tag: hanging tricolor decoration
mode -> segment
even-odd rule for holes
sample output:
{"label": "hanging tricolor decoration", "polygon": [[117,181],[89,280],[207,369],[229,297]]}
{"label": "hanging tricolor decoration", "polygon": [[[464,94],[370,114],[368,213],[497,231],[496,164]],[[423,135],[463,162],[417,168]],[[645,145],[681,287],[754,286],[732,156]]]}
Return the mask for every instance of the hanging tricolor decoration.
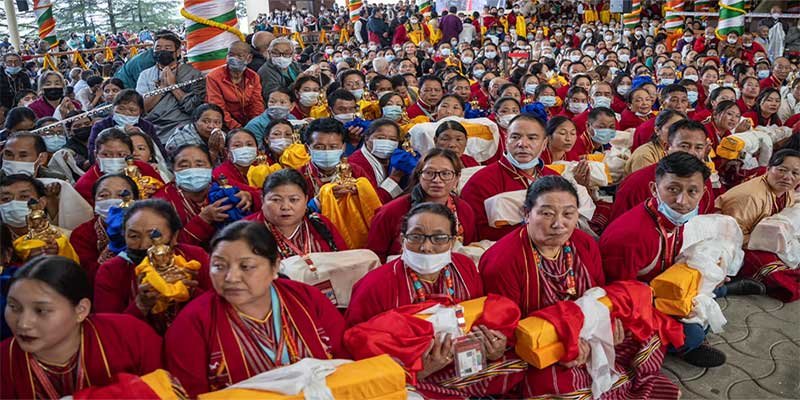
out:
{"label": "hanging tricolor decoration", "polygon": [[685,0],[668,0],[668,1],[665,7],[666,14],[665,17],[665,27],[668,32],[676,32],[684,30],[684,18],[679,15],[675,15],[676,12],[683,12],[685,9]]}
{"label": "hanging tricolor decoration", "polygon": [[694,6],[694,11],[699,12],[705,12],[709,11],[712,7],[714,3],[714,0],[696,0]]}
{"label": "hanging tricolor decoration", "polygon": [[734,32],[741,36],[744,32],[745,18],[746,10],[744,10],[745,0],[719,0],[719,22],[716,31],[716,36],[721,39],[727,36],[729,33]]}
{"label": "hanging tricolor decoration", "polygon": [[419,13],[423,14],[425,16],[431,15],[430,14],[432,10],[432,5],[430,0],[417,0],[417,5],[419,9]]}
{"label": "hanging tricolor decoration", "polygon": [[360,18],[360,13],[363,6],[362,0],[349,0],[348,6],[350,14],[350,22],[357,22]]}
{"label": "hanging tricolor decoration", "polygon": [[181,10],[181,14],[186,20],[186,33],[188,62],[194,67],[204,73],[209,73],[212,69],[226,64],[226,60],[228,48],[233,41],[239,40],[244,41],[244,36],[236,27],[238,23],[235,8],[235,0],[184,0],[184,6]]}
{"label": "hanging tricolor decoration", "polygon": [[57,46],[56,27],[56,22],[54,18],[51,0],[34,0],[34,10],[37,21],[39,38],[47,42],[51,49]]}
{"label": "hanging tricolor decoration", "polygon": [[623,14],[623,19],[624,27],[629,29],[633,29],[640,25],[640,18],[642,10],[641,0],[633,0],[632,3],[631,13],[627,14]]}

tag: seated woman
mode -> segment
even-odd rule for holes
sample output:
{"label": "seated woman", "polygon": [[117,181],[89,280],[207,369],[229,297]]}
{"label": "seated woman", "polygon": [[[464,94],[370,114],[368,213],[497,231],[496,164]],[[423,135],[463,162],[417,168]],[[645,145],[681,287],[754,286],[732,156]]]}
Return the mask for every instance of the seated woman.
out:
{"label": "seated woman", "polygon": [[[385,94],[379,98],[378,105],[381,109],[381,116],[402,125],[408,124],[409,120],[406,111],[406,105],[403,96],[402,96],[396,92],[392,92]],[[404,125],[404,130],[407,131],[410,127],[406,128]]]}
{"label": "seated woman", "polygon": [[113,114],[95,123],[94,122],[88,142],[88,149],[91,161],[95,161],[94,155],[97,146],[96,141],[99,134],[104,130],[109,128],[116,127],[127,133],[132,128],[137,128],[149,136],[162,153],[167,154],[156,132],[155,126],[150,122],[143,118],[145,112],[144,101],[143,97],[137,92],[131,89],[124,89],[115,98],[113,104]]}
{"label": "seated woman", "polygon": [[283,169],[268,176],[263,188],[263,205],[260,212],[250,215],[245,219],[260,223],[267,227],[277,242],[281,258],[287,258],[294,255],[303,256],[313,252],[327,252],[347,250],[347,245],[335,226],[325,217],[316,213],[309,213],[307,205],[309,201],[308,192],[305,179],[300,173],[292,169]]}
{"label": "seated woman", "polygon": [[226,161],[214,168],[213,173],[214,178],[218,179],[220,175],[225,175],[229,182],[237,186],[249,186],[247,174],[251,166],[256,162],[258,155],[258,141],[254,133],[244,129],[240,128],[229,131],[225,136]]}
{"label": "seated woman", "polygon": [[[767,173],[761,177],[755,178],[732,188],[716,200],[716,207],[722,213],[734,217],[744,233],[744,247],[747,248],[751,232],[763,219],[778,213],[795,203],[793,193],[800,183],[800,152],[793,149],[784,149],[775,153],[769,161]],[[796,301],[800,296],[800,270],[787,267],[775,254],[763,251],[745,250],[744,263],[740,272],[741,277],[752,278],[763,282],[767,289],[767,294],[785,302]]]}
{"label": "seated woman", "polygon": [[[345,317],[349,327],[368,320],[374,316],[397,307],[421,302],[429,299],[455,303],[484,296],[482,284],[474,263],[466,256],[452,252],[458,232],[456,217],[445,205],[437,203],[418,203],[403,218],[399,231],[402,235],[402,256],[368,273],[354,286],[351,301]],[[429,351],[422,358],[423,370],[417,373],[418,382],[416,389],[421,391],[426,397],[455,396],[467,397],[505,394],[521,379],[520,368],[509,367],[499,375],[490,375],[466,385],[448,385],[445,381],[452,380],[455,375],[450,335],[443,339],[435,339]],[[501,332],[477,326],[472,328],[483,344],[489,362],[504,359],[507,339]]]}
{"label": "seated woman", "polygon": [[26,106],[35,112],[37,118],[49,117],[54,116],[60,120],[71,111],[81,109],[81,105],[79,101],[69,99],[65,101],[65,89],[67,85],[64,76],[57,71],[49,70],[45,70],[39,77],[37,81],[37,85],[40,97]]}
{"label": "seated woman", "polygon": [[133,156],[134,160],[146,163],[158,171],[164,181],[172,180],[172,174],[168,169],[165,163],[159,163],[157,156],[155,145],[151,138],[140,130],[137,128],[127,132],[133,144]]}
{"label": "seated woman", "polygon": [[290,111],[291,115],[298,119],[311,118],[311,109],[320,103],[320,96],[321,84],[317,78],[309,75],[304,75],[297,78],[293,85],[293,89],[295,93],[296,100],[293,105]]}
{"label": "seated woman", "polygon": [[279,163],[281,157],[285,149],[293,144],[294,132],[293,125],[286,119],[274,119],[267,125],[261,147],[265,150],[264,154],[266,164],[271,165]]}
{"label": "seated woman", "polygon": [[112,383],[117,373],[144,375],[162,367],[161,351],[162,339],[146,324],[128,315],[100,314],[90,315],[92,290],[85,273],[77,263],[63,257],[53,256],[42,256],[31,260],[15,272],[9,287],[5,316],[14,337],[0,342],[0,362],[4,366],[0,371],[0,398],[62,398],[93,385],[100,386]]}
{"label": "seated woman", "polygon": [[[182,226],[178,236],[179,242],[203,247],[210,241],[217,229],[216,224],[224,223],[229,219],[226,212],[234,206],[230,204],[224,204],[225,199],[220,199],[212,203],[209,199],[209,193],[212,182],[211,158],[206,147],[202,145],[185,145],[177,150],[173,158],[173,168],[177,179],[162,187],[152,197],[163,199],[171,203],[178,215]],[[236,196],[241,200],[235,206],[244,212],[253,209],[254,196],[245,190],[240,190]],[[239,183],[231,180],[229,184],[242,189]]]}
{"label": "seated woman", "polygon": [[128,176],[117,174],[110,174],[100,177],[93,187],[94,209],[94,218],[78,226],[72,233],[70,241],[79,258],[81,267],[85,270],[90,283],[93,284],[95,276],[100,265],[116,255],[108,249],[109,240],[106,221],[111,207],[118,207],[123,201],[123,192],[127,191],[133,200],[139,200],[137,185]]}
{"label": "seated woman", "polygon": [[752,111],[745,112],[742,116],[753,121],[753,126],[761,126],[763,127],[776,125],[777,126],[783,126],[781,119],[777,116],[782,102],[780,92],[774,88],[766,88],[758,96]]}
{"label": "seated woman", "polygon": [[202,265],[193,278],[182,279],[183,283],[190,289],[190,297],[194,298],[211,287],[208,275],[208,256],[202,248],[177,242],[181,224],[178,215],[169,203],[161,199],[148,199],[134,202],[127,211],[124,220],[126,250],[100,265],[95,277],[94,290],[95,311],[110,313],[126,313],[146,321],[162,335],[185,303],[171,303],[165,312],[155,313],[151,312],[158,297],[154,287],[147,283],[137,284],[139,280],[134,270],[148,257],[148,249],[154,244],[150,235],[155,229],[160,232],[165,243],[172,246],[175,254],[180,255],[188,261],[195,260]]}
{"label": "seated woman", "polygon": [[625,130],[634,129],[651,118],[653,117],[652,110],[654,100],[646,88],[640,87],[631,91],[627,97],[628,101],[628,106],[621,114],[619,124],[619,130]]}
{"label": "seated woman", "polygon": [[265,139],[266,128],[271,121],[279,119],[296,119],[289,111],[295,101],[294,94],[289,88],[279,87],[270,92],[267,102],[267,108],[260,114],[248,122],[243,128],[255,136],[256,143],[259,143]]}
{"label": "seated woman", "polygon": [[736,103],[732,101],[720,101],[713,111],[711,120],[704,124],[711,147],[715,152],[722,139],[736,132],[736,129],[740,122],[741,114]]}
{"label": "seated woman", "polygon": [[400,146],[402,138],[400,126],[395,122],[387,119],[379,119],[372,122],[364,135],[364,145],[353,153],[349,159],[349,163],[362,169],[365,173],[365,177],[369,179],[376,191],[382,203],[387,203],[401,194],[407,176],[411,175],[416,164],[416,160],[407,153],[396,152]]}
{"label": "seated woman", "polygon": [[669,128],[675,123],[688,117],[684,114],[670,109],[664,109],[655,117],[654,133],[649,142],[645,143],[634,150],[625,166],[625,174],[626,176],[648,166],[655,164],[666,155],[668,144],[668,136]]}
{"label": "seated woman", "polygon": [[[606,284],[598,245],[590,236],[576,228],[578,221],[578,196],[572,184],[564,178],[556,176],[546,176],[538,179],[528,189],[524,205],[528,221],[496,243],[482,257],[479,268],[486,291],[508,297],[520,306],[523,317],[562,300],[574,300],[582,296],[588,289]],[[614,335],[616,351],[615,370],[629,372],[616,382],[612,390],[605,393],[610,398],[678,398],[679,390],[660,370],[664,355],[663,347],[656,336],[640,344],[630,335],[621,341],[621,337]],[[581,344],[579,356],[570,362],[553,365],[543,369],[529,368],[522,386],[522,394],[526,397],[556,395],[566,397],[590,396],[592,379],[584,365],[588,356],[588,345]],[[619,322],[615,320],[614,325],[619,333]]]}
{"label": "seated woman", "polygon": [[263,372],[294,363],[304,358],[348,358],[341,344],[345,323],[341,315],[331,303],[318,289],[302,283],[279,278],[280,244],[264,224],[240,221],[223,229],[211,243],[213,266],[211,272],[213,288],[184,309],[165,335],[166,347],[170,349],[166,359],[168,369],[181,383],[191,397],[211,391],[219,390]]}
{"label": "seated woman", "polygon": [[[94,201],[92,194],[92,188],[99,178],[106,174],[119,174],[125,172],[126,158],[133,155],[133,144],[131,139],[123,130],[116,128],[108,128],[97,135],[95,161],[91,168],[76,182],[74,188],[88,202],[93,205]],[[141,174],[155,179],[163,183],[158,172],[148,164],[140,161],[133,161]],[[139,192],[142,197],[149,197],[153,193],[143,193]]]}
{"label": "seated woman", "polygon": [[[437,148],[449,150],[457,154],[464,168],[475,167],[482,165],[473,158],[465,153],[468,137],[466,129],[462,124],[456,121],[445,121],[438,126],[434,136],[434,144]],[[487,164],[494,160],[488,160]]]}
{"label": "seated woman", "polygon": [[443,96],[437,105],[435,115],[436,121],[442,120],[444,118],[452,116],[463,118],[465,109],[464,105],[459,97],[453,94],[448,94]]}
{"label": "seated woman", "polygon": [[616,113],[622,113],[627,107],[627,95],[631,89],[632,81],[631,77],[626,74],[618,74],[612,82],[615,92],[611,107]]}
{"label": "seated woman", "polygon": [[402,196],[386,204],[378,210],[372,220],[367,248],[373,251],[384,261],[391,255],[400,255],[402,248],[401,243],[400,226],[404,217],[410,209],[421,203],[430,202],[441,204],[447,206],[455,216],[457,227],[456,241],[462,244],[469,244],[477,240],[477,231],[473,212],[470,206],[455,194],[455,190],[458,184],[462,166],[457,154],[450,150],[435,148],[429,151],[420,161],[414,173],[413,179],[416,183],[410,193]]}
{"label": "seated woman", "polygon": [[223,128],[224,111],[218,105],[206,103],[199,106],[192,114],[192,122],[185,125],[175,130],[165,145],[167,153],[165,156],[169,157],[173,155],[176,150],[182,146],[188,144],[200,144],[207,145],[213,131]]}
{"label": "seated woman", "polygon": [[500,133],[500,137],[501,147],[498,152],[506,150],[504,146],[507,139],[507,133],[511,120],[519,114],[521,109],[520,104],[516,99],[510,98],[499,98],[494,104],[489,118],[495,121],[498,125]]}
{"label": "seated woman", "polygon": [[540,156],[541,160],[545,165],[549,165],[556,161],[577,161],[567,159],[568,154],[575,144],[577,139],[577,129],[574,123],[567,116],[559,115],[548,120],[545,131],[548,139],[547,145]]}
{"label": "seated woman", "polygon": [[559,115],[564,116],[570,119],[574,119],[574,118],[588,109],[589,103],[589,92],[581,86],[572,86],[567,92],[565,101],[566,105]]}
{"label": "seated woman", "polygon": [[[555,88],[549,84],[541,83],[537,86],[534,101],[540,103],[545,107],[548,118],[560,114],[563,109],[563,102],[557,97]],[[495,108],[498,106],[495,102]]]}

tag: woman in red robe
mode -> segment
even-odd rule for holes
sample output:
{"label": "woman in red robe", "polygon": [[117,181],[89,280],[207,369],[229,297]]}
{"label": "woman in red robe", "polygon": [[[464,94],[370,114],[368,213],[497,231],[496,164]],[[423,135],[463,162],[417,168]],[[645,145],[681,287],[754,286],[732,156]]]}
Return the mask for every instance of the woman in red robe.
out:
{"label": "woman in red robe", "polygon": [[107,314],[91,315],[91,287],[82,268],[67,258],[55,256],[44,256],[33,259],[15,273],[10,286],[5,314],[14,337],[4,340],[0,346],[0,398],[61,398],[91,386],[100,386],[112,383],[114,375],[121,373],[144,375],[161,367],[161,338],[146,324],[129,316]]}
{"label": "woman in red robe", "polygon": [[[562,300],[575,300],[590,288],[605,284],[600,253],[596,242],[589,236],[576,228],[578,220],[578,198],[574,187],[562,177],[543,177],[533,184],[526,194],[525,207],[528,216],[526,225],[519,227],[499,241],[484,254],[479,266],[486,291],[506,296],[520,306],[523,317]],[[660,370],[664,355],[663,347],[656,336],[641,342],[629,335],[620,343],[616,343],[615,370],[627,372],[604,397],[612,398],[678,398],[679,390]],[[585,366],[572,362],[558,364],[542,369],[531,367],[521,388],[524,397],[555,395],[565,398],[591,396],[592,379]]]}
{"label": "woman in red robe", "polygon": [[[448,149],[456,153],[459,157],[464,168],[479,166],[491,162],[491,159],[484,163],[479,163],[472,157],[465,153],[468,137],[466,128],[460,123],[456,121],[445,121],[438,126],[434,134],[434,144],[437,148]],[[500,152],[498,147],[498,154]],[[492,157],[494,160],[496,157]]]}
{"label": "woman in red robe", "polygon": [[[261,197],[261,193],[260,188],[250,186],[247,176],[250,167],[256,163],[258,159],[258,147],[257,140],[254,134],[244,129],[234,129],[226,134],[226,138],[225,142],[227,153],[226,160],[213,169],[213,178],[218,181],[220,176],[224,175],[230,184],[251,194],[253,199],[257,199]],[[263,161],[270,165],[277,162],[276,156],[270,150]],[[279,131],[286,128],[284,125],[270,124],[270,130],[274,130]],[[267,141],[272,134],[268,132],[264,139]]]}
{"label": "woman in red robe", "polygon": [[643,123],[654,117],[652,110],[654,99],[651,98],[649,93],[645,88],[641,87],[631,91],[628,96],[629,101],[628,106],[621,114],[619,125],[619,130],[626,130],[637,127]]}
{"label": "woman in red robe", "polygon": [[712,117],[710,121],[704,124],[710,144],[715,151],[722,139],[732,134],[738,125],[741,117],[741,113],[736,103],[732,101],[723,101],[718,103],[716,107],[713,111]]}
{"label": "woman in red robe", "polygon": [[202,265],[192,279],[183,279],[184,284],[190,289],[190,296],[195,297],[211,287],[208,275],[208,254],[202,249],[195,246],[177,243],[177,234],[180,230],[180,221],[172,206],[164,200],[158,199],[136,201],[126,212],[125,231],[126,250],[102,264],[97,273],[94,285],[94,298],[97,312],[126,313],[148,322],[160,333],[164,332],[185,303],[172,303],[163,313],[151,313],[156,299],[156,292],[150,284],[139,284],[139,279],[135,273],[135,269],[147,256],[148,249],[153,243],[149,234],[155,230],[160,232],[162,236],[173,248],[175,254],[183,257],[188,261],[194,260]]}
{"label": "woman in red robe", "polygon": [[[173,167],[176,179],[163,187],[152,196],[170,202],[177,212],[182,226],[178,238],[179,242],[203,247],[207,245],[217,229],[216,224],[224,223],[229,217],[226,212],[235,206],[229,204],[223,204],[224,198],[211,203],[209,199],[210,186],[212,181],[211,158],[206,148],[201,145],[190,144],[178,148],[173,158]],[[235,207],[239,208],[243,213],[260,205],[260,197],[254,197],[249,191],[241,190],[235,195],[240,201]],[[241,188],[241,184],[229,181],[231,185]]]}
{"label": "woman in red robe", "polygon": [[339,251],[348,249],[346,242],[333,224],[325,217],[316,213],[308,213],[308,200],[306,182],[300,173],[292,169],[283,169],[268,176],[264,184],[264,194],[262,210],[245,218],[246,220],[258,222],[266,227],[278,241],[278,250],[282,258],[287,258],[295,255],[304,256],[313,252],[326,252]]}
{"label": "woman in red robe", "polygon": [[781,103],[781,96],[779,90],[772,88],[767,88],[759,94],[756,100],[756,103],[752,111],[749,111],[743,114],[743,117],[750,119],[755,127],[761,126],[765,127],[774,125],[783,126],[782,120],[778,117],[778,113]]}
{"label": "woman in red robe", "polygon": [[[133,154],[133,144],[129,136],[121,130],[116,128],[110,128],[101,132],[95,141],[96,151],[95,157],[96,161],[85,174],[80,177],[74,186],[75,190],[93,206],[95,198],[92,194],[94,185],[103,174],[118,174],[123,173],[126,165],[125,159]],[[163,184],[161,177],[153,167],[146,163],[138,161],[134,161],[141,174],[155,179]],[[153,193],[140,193],[143,198],[149,197]]]}
{"label": "woman in red robe", "polygon": [[[348,326],[356,325],[386,311],[432,299],[448,305],[484,296],[483,286],[474,263],[465,256],[452,252],[457,232],[455,216],[447,207],[438,203],[421,203],[412,208],[403,220],[403,248],[401,257],[368,273],[354,286],[350,303],[346,316]],[[422,371],[417,372],[416,389],[428,398],[442,398],[496,395],[508,394],[521,379],[526,366],[511,354],[505,356],[506,342],[514,340],[497,331],[475,326],[472,332],[477,334],[487,350],[486,358],[493,365],[504,365],[504,372],[499,374],[489,374],[464,386],[461,379],[452,382],[456,377],[451,346],[451,338],[435,339],[430,351],[422,357]],[[434,351],[435,346],[442,346],[442,351]]]}
{"label": "woman in red robe", "polygon": [[133,200],[138,200],[138,190],[135,182],[125,175],[103,175],[93,187],[93,197],[95,201],[95,216],[92,220],[85,222],[74,229],[70,237],[70,243],[77,254],[81,265],[85,270],[92,286],[99,266],[116,255],[108,249],[109,238],[107,232],[106,218],[111,207],[119,206],[122,201],[124,190],[129,192]]}
{"label": "woman in red robe", "polygon": [[455,215],[457,224],[457,241],[463,244],[469,244],[476,241],[477,235],[473,211],[469,205],[454,193],[459,181],[461,165],[456,153],[449,150],[434,148],[419,163],[414,174],[414,181],[418,182],[413,188],[411,194],[403,195],[380,208],[373,218],[367,243],[367,248],[375,252],[383,262],[388,256],[401,254],[401,226],[404,216],[416,205],[425,202],[432,202],[442,204],[448,207]]}
{"label": "woman in red robe", "polygon": [[278,278],[279,245],[272,233],[262,224],[240,221],[223,229],[211,244],[213,265],[211,276],[214,290],[209,291],[191,303],[178,317],[165,336],[166,346],[169,350],[166,358],[168,369],[181,383],[192,398],[204,393],[221,389],[266,371],[296,362],[303,358],[348,358],[341,344],[345,324],[342,316],[325,296],[317,289],[303,283]]}

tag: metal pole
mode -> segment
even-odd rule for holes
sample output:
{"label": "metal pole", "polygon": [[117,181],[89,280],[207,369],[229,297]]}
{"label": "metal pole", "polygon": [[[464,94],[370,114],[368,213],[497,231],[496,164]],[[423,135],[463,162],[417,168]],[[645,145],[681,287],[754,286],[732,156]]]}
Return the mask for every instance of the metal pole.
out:
{"label": "metal pole", "polygon": [[8,27],[10,34],[10,40],[17,52],[21,51],[20,46],[20,39],[17,22],[15,6],[13,0],[4,0],[5,8],[8,21]]}

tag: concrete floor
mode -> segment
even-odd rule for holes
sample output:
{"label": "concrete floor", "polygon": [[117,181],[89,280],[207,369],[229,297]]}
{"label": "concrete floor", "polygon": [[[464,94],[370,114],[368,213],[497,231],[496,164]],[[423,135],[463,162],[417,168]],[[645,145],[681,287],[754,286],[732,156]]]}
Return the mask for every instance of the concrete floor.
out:
{"label": "concrete floor", "polygon": [[704,369],[691,366],[676,358],[669,356],[663,366],[664,372],[674,381],[679,382],[684,399],[800,399],[800,301],[787,304],[765,296],[733,296],[718,300],[728,322],[723,333],[709,335],[708,342],[727,354],[727,363],[719,368]]}

